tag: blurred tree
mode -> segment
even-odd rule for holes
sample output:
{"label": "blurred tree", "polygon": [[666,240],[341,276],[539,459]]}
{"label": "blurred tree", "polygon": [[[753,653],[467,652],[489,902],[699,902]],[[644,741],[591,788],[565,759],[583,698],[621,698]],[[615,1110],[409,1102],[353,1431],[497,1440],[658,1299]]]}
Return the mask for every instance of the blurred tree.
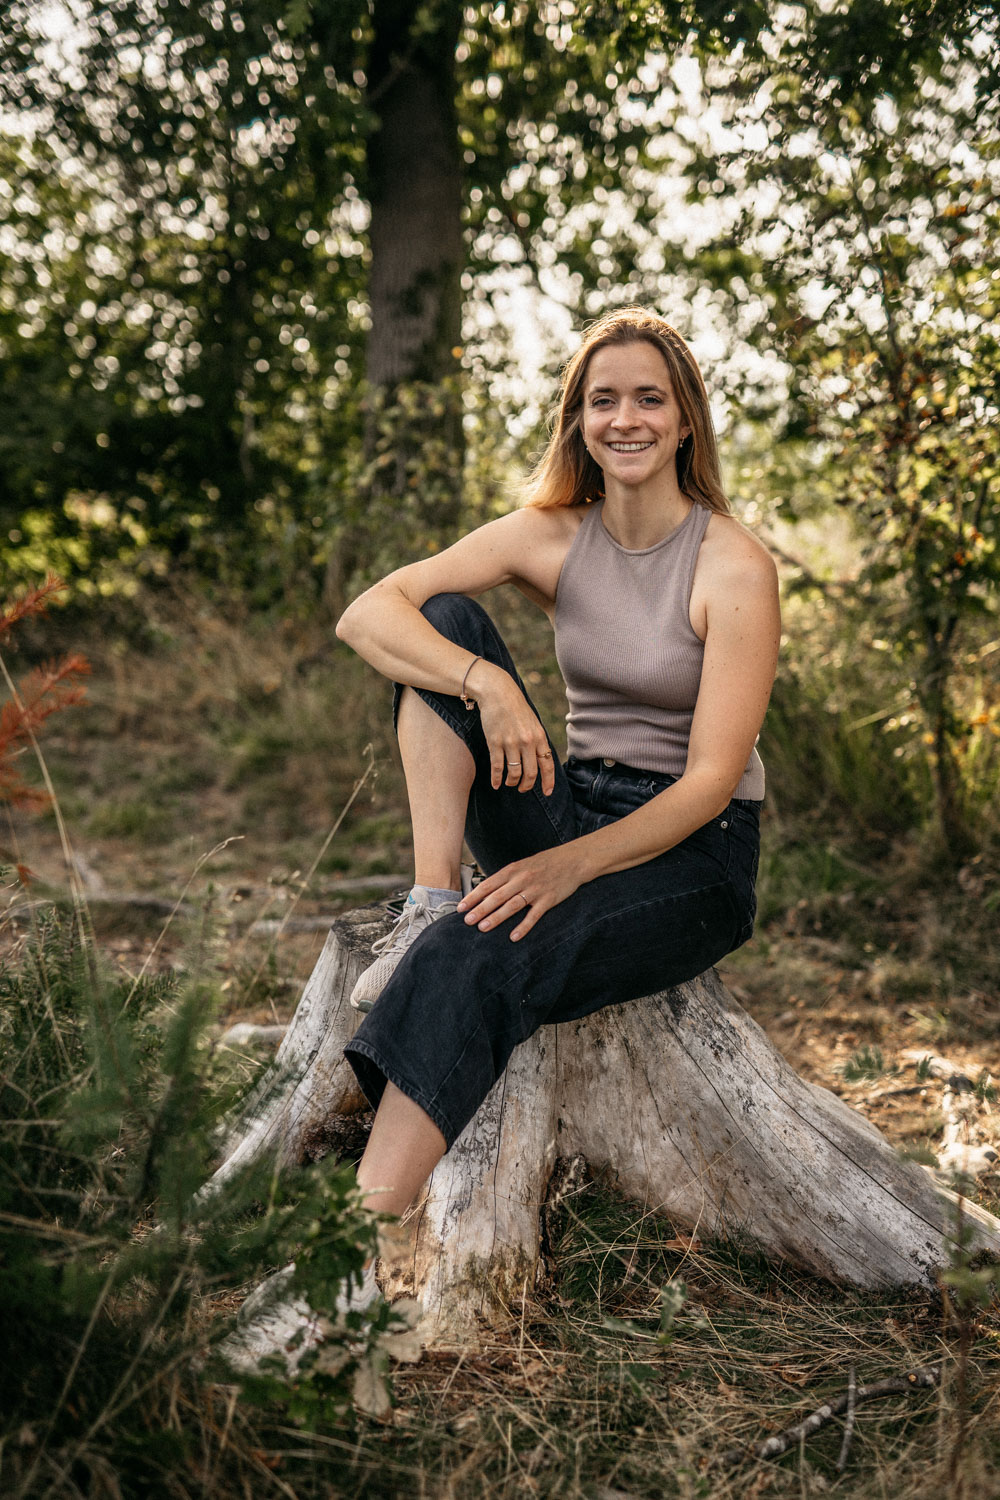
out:
{"label": "blurred tree", "polygon": [[663,128],[671,65],[683,49],[738,62],[737,86],[769,87],[779,75],[826,80],[834,101],[896,85],[939,66],[942,35],[961,48],[975,24],[970,0],[933,0],[915,18],[900,0],[851,0],[834,14],[816,0],[781,15],[755,0],[657,0],[641,7],[534,0],[292,0],[103,0],[37,7],[24,0],[0,0],[0,109],[7,190],[0,199],[0,233],[11,257],[0,283],[5,432],[0,443],[0,531],[21,539],[114,524],[210,561],[228,532],[317,538],[340,527],[342,568],[353,571],[381,520],[402,514],[445,537],[459,520],[466,379],[504,355],[502,317],[493,319],[489,353],[476,346],[478,314],[514,280],[531,278],[578,316],[617,300],[653,299],[690,258],[661,194],[672,151],[683,166],[691,151]]}
{"label": "blurred tree", "polygon": [[351,230],[351,161],[360,156],[356,89],[333,76],[319,46],[296,51],[275,25],[270,4],[226,6],[170,0],[158,5],[123,3],[67,8],[61,41],[44,43],[43,28],[57,10],[6,4],[0,52],[0,99],[7,113],[3,225],[12,253],[2,285],[3,397],[15,420],[5,425],[0,478],[6,515],[33,506],[59,515],[69,497],[70,523],[86,524],[95,497],[138,519],[146,535],[183,547],[201,527],[239,527],[255,505],[266,507],[301,490],[302,451],[310,446],[326,392],[347,377],[359,338],[348,308],[361,280],[362,242]]}
{"label": "blurred tree", "polygon": [[[263,524],[370,520],[372,504],[403,498],[430,528],[454,525],[461,496],[463,409],[462,312],[472,298],[494,294],[483,272],[521,267],[540,277],[558,261],[574,305],[586,286],[625,297],[650,289],[650,271],[636,265],[628,226],[652,221],[648,182],[639,182],[666,60],[691,33],[724,50],[757,35],[766,19],[763,6],[680,3],[592,9],[536,0],[289,0],[282,10],[263,0],[78,0],[63,7],[0,2],[0,99],[8,190],[0,201],[0,229],[12,253],[0,290],[7,428],[0,454],[2,526],[17,542],[124,518],[137,537],[169,541],[176,551],[263,517]],[[361,375],[367,375],[366,420],[358,421]]]}
{"label": "blurred tree", "polygon": [[[851,52],[842,17],[822,17],[812,68],[804,68],[794,35],[762,66],[706,73],[708,95],[725,116],[726,130],[699,142],[697,173],[719,178],[737,209],[725,234],[706,247],[700,264],[759,348],[777,354],[789,372],[789,390],[779,417],[786,441],[811,443],[822,489],[851,511],[865,558],[854,601],[867,613],[867,641],[896,655],[908,692],[883,715],[888,730],[910,730],[899,750],[929,757],[940,840],[957,857],[976,845],[965,767],[995,754],[1000,727],[1000,684],[986,682],[977,619],[995,613],[1000,582],[1000,460],[995,439],[1000,381],[1000,106],[996,16],[991,6],[971,9],[969,32],[942,47],[933,6],[920,17],[916,71],[907,75],[885,46],[879,70],[836,69]],[[803,485],[790,510],[809,511],[808,491]]]}

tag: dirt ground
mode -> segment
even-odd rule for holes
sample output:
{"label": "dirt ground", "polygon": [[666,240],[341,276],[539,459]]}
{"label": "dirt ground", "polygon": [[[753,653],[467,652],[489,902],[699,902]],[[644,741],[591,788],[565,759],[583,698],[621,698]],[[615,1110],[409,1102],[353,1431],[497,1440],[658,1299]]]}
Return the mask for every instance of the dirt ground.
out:
{"label": "dirt ground", "polygon": [[[895,957],[891,945],[855,944],[855,934],[815,931],[810,912],[793,908],[766,919],[750,943],[719,966],[723,981],[799,1073],[862,1111],[893,1143],[932,1165],[950,1117],[953,1134],[1000,1157],[1000,1107],[993,1097],[992,1078],[1000,1076],[997,996],[957,985],[950,995],[920,985],[920,965]],[[70,831],[76,883],[87,903],[98,946],[113,967],[133,977],[142,967],[187,969],[195,961],[210,968],[220,1000],[215,1025],[220,1033],[238,1020],[267,1025],[288,1022],[325,939],[328,922],[345,910],[407,887],[405,848],[390,851],[397,868],[367,874],[356,868],[321,874],[283,866],[280,847],[255,848],[253,838],[233,840],[198,867],[178,871],[176,844],[140,847],[132,839],[88,837],[78,843]],[[0,927],[0,961],[10,962],[30,931],[32,903],[67,897],[69,887],[59,834],[52,823],[21,815],[10,821],[0,844],[0,861],[28,863],[37,880],[30,890],[8,888],[12,909]],[[977,1161],[978,1192],[987,1205],[1000,1195],[1000,1174],[987,1159]]]}

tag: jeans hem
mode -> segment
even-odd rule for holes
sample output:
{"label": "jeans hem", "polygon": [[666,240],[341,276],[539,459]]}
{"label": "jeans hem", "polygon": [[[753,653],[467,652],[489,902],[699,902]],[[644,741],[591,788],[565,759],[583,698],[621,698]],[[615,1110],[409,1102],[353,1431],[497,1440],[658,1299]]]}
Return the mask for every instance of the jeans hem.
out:
{"label": "jeans hem", "polygon": [[[375,1049],[363,1040],[352,1040],[344,1050],[344,1056],[351,1066],[366,1098],[373,1108],[377,1110],[384,1092],[386,1082],[390,1082],[421,1109],[441,1132],[446,1141],[446,1150],[450,1149],[459,1132],[455,1131],[437,1106],[423,1094],[419,1088],[384,1062]],[[378,1077],[372,1070],[377,1070]]]}

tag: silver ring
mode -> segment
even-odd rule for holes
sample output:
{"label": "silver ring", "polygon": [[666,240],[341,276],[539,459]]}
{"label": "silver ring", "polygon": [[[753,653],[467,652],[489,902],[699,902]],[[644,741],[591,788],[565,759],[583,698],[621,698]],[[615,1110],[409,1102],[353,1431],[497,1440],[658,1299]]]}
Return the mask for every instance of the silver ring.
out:
{"label": "silver ring", "polygon": [[508,767],[510,769],[521,766],[522,762],[518,761],[507,761]]}
{"label": "silver ring", "polygon": [[523,893],[517,893],[522,901],[525,909],[531,904],[527,900]]}

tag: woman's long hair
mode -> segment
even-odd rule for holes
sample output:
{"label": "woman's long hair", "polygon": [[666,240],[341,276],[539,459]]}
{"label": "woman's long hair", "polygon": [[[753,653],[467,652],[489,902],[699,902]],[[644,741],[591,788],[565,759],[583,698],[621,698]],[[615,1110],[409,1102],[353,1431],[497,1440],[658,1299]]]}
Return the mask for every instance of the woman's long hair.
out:
{"label": "woman's long hair", "polygon": [[717,443],[704,382],[690,349],[674,328],[656,314],[639,307],[626,307],[604,315],[586,329],[583,344],[564,369],[561,400],[551,437],[542,458],[527,482],[527,503],[544,509],[582,504],[603,494],[603,471],[587,451],[582,438],[583,393],[591,356],[600,348],[643,342],[653,345],[665,359],[684,424],[691,428],[689,437],[677,453],[677,479],[682,492],[711,511],[729,514],[731,508],[722,487]]}

